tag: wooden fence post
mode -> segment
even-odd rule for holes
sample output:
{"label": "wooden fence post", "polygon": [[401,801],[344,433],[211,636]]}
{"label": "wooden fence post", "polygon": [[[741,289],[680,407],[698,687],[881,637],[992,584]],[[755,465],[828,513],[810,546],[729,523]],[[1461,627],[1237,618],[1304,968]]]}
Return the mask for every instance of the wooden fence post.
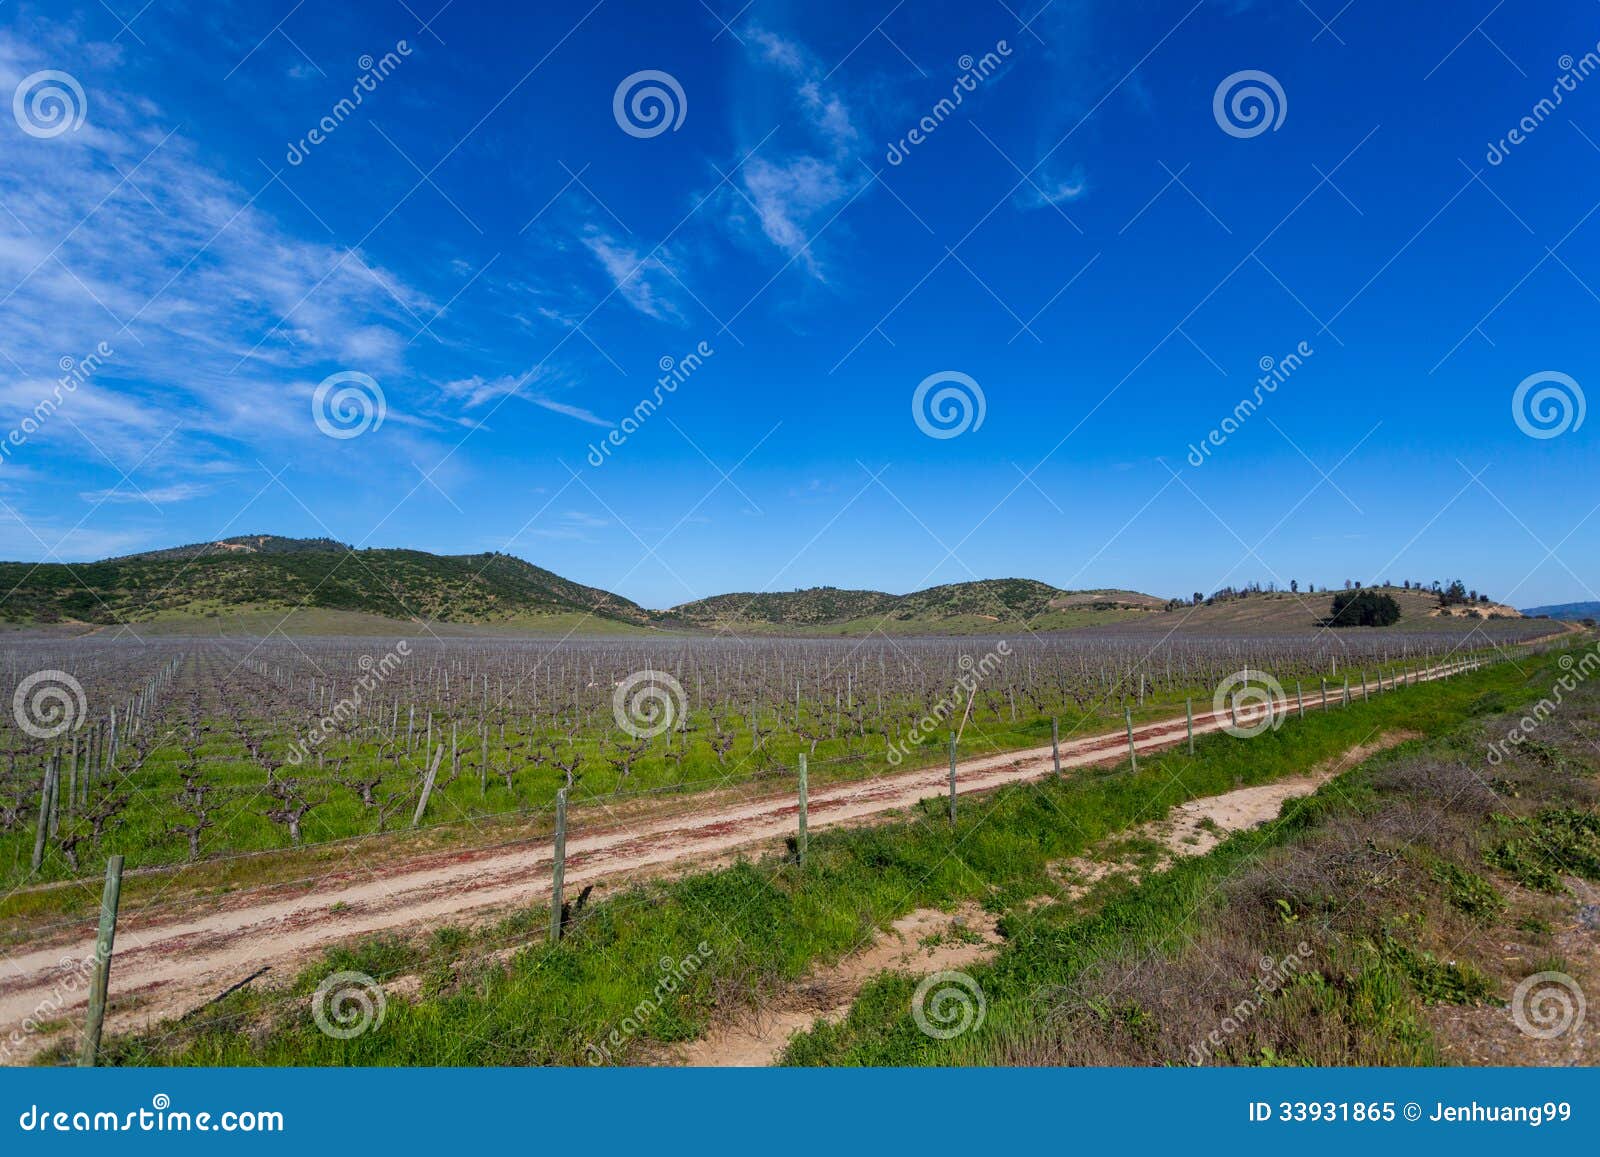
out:
{"label": "wooden fence post", "polygon": [[124,858],[120,854],[108,857],[97,936],[85,1032],[79,1060],[80,1067],[92,1067],[96,1064],[108,994],[109,978],[120,895],[120,884]]}
{"label": "wooden fence post", "polygon": [[806,863],[808,845],[808,832],[807,828],[808,812],[808,775],[807,756],[803,751],[799,756],[797,854],[801,867]]}
{"label": "wooden fence post", "polygon": [[1054,772],[1055,776],[1059,778],[1061,774],[1061,766],[1059,746],[1059,717],[1052,717],[1052,751]]}
{"label": "wooden fence post", "polygon": [[1303,720],[1305,713],[1303,688],[1300,680],[1296,681],[1296,695],[1299,718]]}
{"label": "wooden fence post", "polygon": [[561,788],[556,795],[556,826],[553,851],[550,939],[553,944],[561,939],[567,820],[567,788]]}
{"label": "wooden fence post", "polygon": [[49,827],[49,818],[51,801],[53,766],[47,762],[42,783],[35,843],[31,860],[31,871],[37,872],[41,866]]}
{"label": "wooden fence post", "polygon": [[1186,697],[1186,721],[1188,744],[1188,750],[1191,757],[1194,753],[1194,734],[1192,708],[1192,697]]}
{"label": "wooden fence post", "polygon": [[954,827],[957,817],[957,738],[953,732],[950,736],[949,749],[949,821]]}
{"label": "wooden fence post", "polygon": [[420,824],[433,789],[438,768],[444,753],[444,748],[442,743],[437,749],[427,772],[421,796],[414,814],[411,826],[414,830]]}
{"label": "wooden fence post", "polygon": [[1133,726],[1131,720],[1131,708],[1125,707],[1125,719],[1130,756],[1133,771],[1137,772],[1137,754],[1134,742]]}
{"label": "wooden fence post", "polygon": [[1321,681],[1321,709],[1327,711],[1327,681],[1325,677]]}

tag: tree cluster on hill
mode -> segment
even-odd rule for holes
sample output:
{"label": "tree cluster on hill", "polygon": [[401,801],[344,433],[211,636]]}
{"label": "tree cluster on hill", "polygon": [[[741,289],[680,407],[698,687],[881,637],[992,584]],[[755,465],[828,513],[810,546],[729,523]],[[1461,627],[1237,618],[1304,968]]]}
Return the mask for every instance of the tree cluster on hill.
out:
{"label": "tree cluster on hill", "polygon": [[1392,625],[1401,619],[1401,608],[1392,596],[1371,589],[1340,592],[1334,596],[1328,625],[1335,627],[1362,626],[1376,627]]}

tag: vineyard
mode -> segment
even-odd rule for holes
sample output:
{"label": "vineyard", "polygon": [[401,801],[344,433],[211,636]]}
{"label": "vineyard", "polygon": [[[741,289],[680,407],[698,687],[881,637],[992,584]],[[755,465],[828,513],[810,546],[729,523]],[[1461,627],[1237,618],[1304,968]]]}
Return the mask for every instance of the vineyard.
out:
{"label": "vineyard", "polygon": [[1443,659],[1480,655],[1548,630],[1548,624],[1515,623],[1495,632],[1321,634],[1295,639],[1036,636],[1023,639],[567,641],[353,640],[61,641],[14,643],[0,654],[14,696],[0,740],[0,876],[8,886],[95,874],[109,853],[140,869],[422,827],[461,825],[548,809],[563,787],[575,805],[794,776],[803,752],[814,780],[856,779],[941,760],[953,735],[961,753],[990,754],[1048,742],[1054,720],[1063,737],[1212,701],[1221,686],[1261,682],[1291,693],[1397,677]]}

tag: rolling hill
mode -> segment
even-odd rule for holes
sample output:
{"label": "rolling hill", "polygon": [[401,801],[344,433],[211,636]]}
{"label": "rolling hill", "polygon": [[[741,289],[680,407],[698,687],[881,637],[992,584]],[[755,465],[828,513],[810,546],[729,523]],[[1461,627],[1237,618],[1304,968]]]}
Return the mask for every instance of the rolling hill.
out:
{"label": "rolling hill", "polygon": [[1035,579],[996,579],[942,585],[898,596],[883,592],[822,587],[786,592],[727,594],[683,604],[661,614],[662,620],[702,629],[754,632],[784,632],[855,635],[879,631],[886,633],[986,633],[1005,625],[1027,624],[1030,630],[1056,630],[1107,624],[1147,614],[1166,606],[1165,600],[1131,591],[1065,592]]}
{"label": "rolling hill", "polygon": [[378,616],[388,620],[424,620],[451,623],[495,623],[540,616],[589,614],[606,623],[644,625],[652,614],[626,598],[573,582],[514,557],[496,553],[450,556],[400,549],[357,549],[331,540],[252,535],[82,564],[0,563],[0,589],[10,592],[0,603],[0,620],[15,622],[134,623],[303,608]]}
{"label": "rolling hill", "polygon": [[[1314,594],[1256,590],[1244,595],[1210,600],[1198,605],[1179,605],[1112,628],[1119,633],[1184,631],[1212,635],[1254,635],[1297,634],[1318,628],[1331,612],[1333,593],[1325,590]],[[1511,607],[1496,603],[1441,608],[1438,595],[1424,590],[1381,586],[1369,588],[1392,597],[1400,607],[1402,617],[1396,627],[1406,630],[1451,630],[1472,622],[1484,624],[1522,619],[1522,614]]]}

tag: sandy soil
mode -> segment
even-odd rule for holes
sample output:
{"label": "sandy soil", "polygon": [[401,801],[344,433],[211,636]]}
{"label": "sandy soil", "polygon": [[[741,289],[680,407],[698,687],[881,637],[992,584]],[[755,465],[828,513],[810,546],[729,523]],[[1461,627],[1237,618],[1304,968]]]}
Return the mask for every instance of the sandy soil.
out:
{"label": "sandy soil", "polygon": [[[1175,859],[1206,854],[1229,835],[1276,819],[1286,801],[1312,794],[1331,779],[1380,752],[1420,736],[1417,732],[1391,731],[1370,742],[1352,747],[1336,759],[1325,761],[1304,774],[1209,797],[1192,799],[1173,807],[1167,816],[1118,835],[1095,851],[1063,863],[1055,868],[1063,883],[1066,900],[1079,899],[1108,877],[1138,881],[1143,875],[1164,871]],[[1158,843],[1163,851],[1153,861],[1136,853],[1119,855],[1116,847],[1130,840]]]}
{"label": "sandy soil", "polygon": [[[534,903],[548,897],[552,851],[548,842],[538,841],[426,857],[413,864],[384,864],[381,875],[367,867],[365,880],[340,871],[327,880],[194,900],[187,913],[123,911],[118,926],[107,1028],[116,1032],[154,1023],[194,1008],[268,963],[279,978],[338,942],[385,931],[425,929]],[[690,813],[579,832],[568,837],[566,879],[570,895],[586,884],[613,886],[726,861],[736,854],[780,845],[795,829],[797,804],[790,794],[731,803],[708,792]],[[78,1022],[88,994],[81,963],[92,954],[93,926],[87,925],[38,940],[0,960],[0,1042],[13,1042],[5,1058],[15,1063],[50,1043],[45,1032],[22,1031],[31,1023]],[[810,793],[810,829],[871,822],[948,791],[948,769],[932,768],[816,788]],[[981,792],[1049,775],[1053,767],[1049,746],[965,761],[958,766],[958,794]],[[1120,730],[1061,743],[1063,769],[1119,761],[1126,754],[1126,734]],[[1185,720],[1181,717],[1135,727],[1135,747],[1143,752],[1184,742]],[[1194,715],[1196,734],[1219,730],[1229,722],[1227,713]],[[1319,696],[1307,694],[1307,709],[1315,708]],[[1443,678],[1446,667],[1425,676]]]}
{"label": "sandy soil", "polygon": [[997,953],[1002,940],[995,928],[995,918],[973,903],[948,913],[933,909],[917,910],[900,919],[863,949],[834,966],[818,970],[774,1000],[764,1002],[739,1017],[715,1026],[705,1037],[678,1048],[670,1058],[673,1063],[695,1066],[748,1067],[773,1065],[795,1031],[811,1027],[816,1020],[841,1021],[866,983],[883,972],[897,971],[919,976],[966,968]]}

